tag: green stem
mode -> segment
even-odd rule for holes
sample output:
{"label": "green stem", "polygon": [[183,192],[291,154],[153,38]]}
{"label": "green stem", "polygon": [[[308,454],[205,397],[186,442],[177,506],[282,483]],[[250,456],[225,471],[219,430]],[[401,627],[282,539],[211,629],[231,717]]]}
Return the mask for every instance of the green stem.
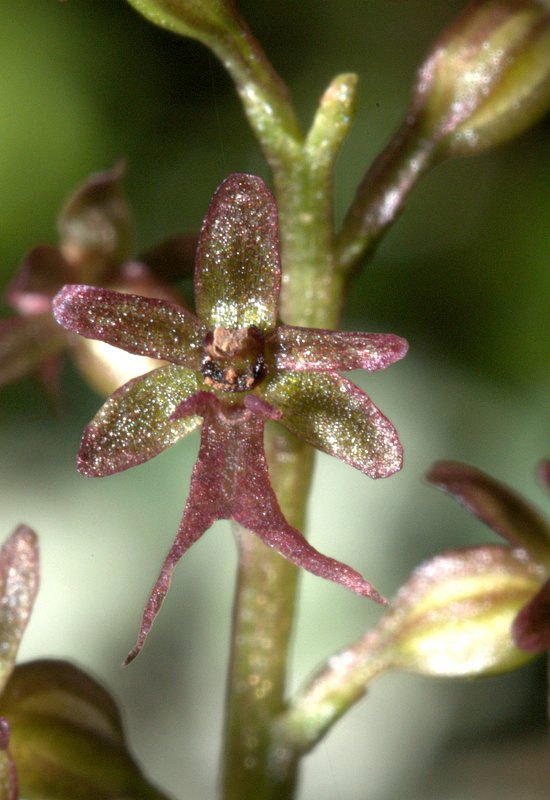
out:
{"label": "green stem", "polygon": [[378,675],[391,667],[391,660],[382,653],[376,628],[356,644],[331,657],[326,665],[301,693],[287,710],[282,713],[272,726],[272,745],[270,761],[270,770],[277,780],[283,782],[286,776],[295,772],[298,760],[316,744],[345,712],[364,695],[370,682]]}
{"label": "green stem", "polygon": [[[270,770],[272,722],[283,712],[285,705],[285,673],[295,602],[297,578],[296,568],[269,549],[247,531],[238,528],[239,562],[233,620],[232,643],[228,683],[223,782],[223,800],[291,800],[296,792],[297,761],[279,774]],[[271,160],[279,209],[283,283],[279,313],[286,324],[331,328],[337,326],[344,290],[343,278],[334,269],[333,247],[332,174],[334,159],[351,121],[356,79],[352,74],[336,77],[324,94],[309,134],[299,149],[284,150],[282,159]],[[279,426],[273,425],[266,430],[266,451],[271,480],[283,512],[291,525],[303,531],[313,460],[312,450]]]}
{"label": "green stem", "polygon": [[[239,562],[233,620],[232,646],[228,681],[224,763],[222,786],[224,800],[290,800],[294,795],[296,769],[287,770],[281,781],[274,781],[267,768],[271,721],[284,710],[285,671],[292,621],[297,578],[297,569],[277,553],[269,549],[255,535],[236,525],[239,548]],[[312,451],[305,444],[274,425],[266,434],[266,449],[270,464],[270,475],[284,514],[294,527],[304,528],[305,509],[312,469]]]}
{"label": "green stem", "polygon": [[407,197],[418,181],[434,163],[436,141],[421,135],[419,122],[414,118],[407,119],[395,134],[383,152],[379,155],[365,175],[356,192],[354,200],[344,220],[342,228],[337,237],[335,258],[339,269],[347,273],[354,268],[371,253],[386,231],[395,221],[403,209]]}

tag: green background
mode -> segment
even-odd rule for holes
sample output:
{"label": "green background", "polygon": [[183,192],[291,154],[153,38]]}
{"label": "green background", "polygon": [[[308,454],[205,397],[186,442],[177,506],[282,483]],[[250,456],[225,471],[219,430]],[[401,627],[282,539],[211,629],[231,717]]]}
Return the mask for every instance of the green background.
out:
{"label": "green background", "polygon": [[[544,498],[534,479],[535,463],[544,455],[548,276],[546,267],[548,202],[547,135],[542,123],[520,139],[484,156],[442,164],[412,193],[404,213],[352,287],[343,327],[397,332],[411,342],[409,357],[386,373],[353,376],[397,426],[406,449],[405,469],[391,480],[374,483],[339,462],[319,456],[308,525],[315,547],[354,566],[390,596],[419,561],[447,548],[494,541],[495,537],[464,511],[421,481],[435,459],[452,458],[475,464],[516,487],[540,506]],[[144,601],[177,527],[198,442],[196,433],[149,464],[105,480],[87,481],[73,467],[80,431],[101,402],[68,366],[65,374],[66,414],[54,420],[32,378],[5,389],[0,396],[0,522],[4,537],[21,521],[35,527],[41,538],[43,587],[20,655],[67,657],[88,668],[110,686],[123,704],[132,743],[148,774],[179,799],[208,800],[215,792],[235,555],[227,523],[218,523],[179,565],[171,592],[142,656],[124,672],[118,666],[133,641]],[[90,173],[127,159],[126,191],[136,215],[139,250],[174,232],[197,229],[217,183],[234,170],[269,176],[228,79],[214,57],[193,41],[180,40],[146,23],[121,0],[2,0],[0,18],[0,285],[5,285],[32,244],[56,241],[55,217],[66,195]],[[384,677],[306,761],[300,800],[463,800],[547,797],[549,773],[545,725],[545,674],[541,662],[514,675],[480,682],[445,682],[400,675]],[[247,2],[239,7],[292,92],[305,126],[326,84],[337,72],[356,71],[360,76],[357,118],[337,164],[336,217],[340,220],[362,174],[390,136],[404,113],[413,76],[433,38],[463,4],[428,0],[350,0]],[[360,635],[378,618],[378,608],[305,574],[292,663],[292,685],[299,685],[321,659]]]}

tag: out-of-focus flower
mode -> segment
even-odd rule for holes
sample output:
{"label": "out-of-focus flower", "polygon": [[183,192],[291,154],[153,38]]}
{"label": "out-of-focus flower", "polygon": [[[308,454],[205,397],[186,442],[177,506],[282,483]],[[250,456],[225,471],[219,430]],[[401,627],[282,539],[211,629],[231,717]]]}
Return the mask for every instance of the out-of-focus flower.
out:
{"label": "out-of-focus flower", "polygon": [[79,669],[64,661],[42,660],[15,666],[17,651],[33,607],[39,585],[39,556],[36,533],[21,524],[0,548],[0,799],[17,800],[19,790],[29,800],[88,800],[92,797],[102,800],[165,800],[165,796],[148,783],[131,757],[127,748],[119,712],[113,700],[103,687]]}
{"label": "out-of-focus flower", "polygon": [[511,546],[487,545],[443,553],[421,565],[409,578],[371,636],[371,646],[390,666],[430,675],[450,677],[458,675],[485,675],[511,670],[529,660],[534,653],[550,649],[550,529],[543,517],[515,492],[476,468],[457,462],[438,462],[427,474],[428,481],[449,493],[499,535],[507,539]]}
{"label": "out-of-focus flower", "polygon": [[546,0],[472,0],[439,39],[419,73],[414,92],[410,117],[418,121],[422,135],[434,142],[439,158],[481,152],[521,133],[547,112],[550,102],[550,10]]}
{"label": "out-of-focus flower", "polygon": [[[539,576],[539,589],[529,601],[520,610],[513,623],[512,631],[515,642],[522,650],[535,653],[550,650],[550,527],[545,519],[517,493],[488,475],[470,466],[456,462],[440,462],[434,466],[426,477],[430,482],[448,492],[498,534],[508,540],[518,557],[537,569]],[[543,479],[548,477],[547,465],[542,467],[540,472]]]}
{"label": "out-of-focus flower", "polygon": [[373,478],[386,477],[401,468],[402,450],[395,429],[363,392],[336,372],[358,368],[378,371],[406,355],[407,342],[394,335],[338,332],[276,325],[281,276],[276,202],[264,183],[254,176],[238,174],[231,176],[218,188],[202,227],[197,254],[195,281],[197,316],[168,302],[83,286],[66,286],[54,300],[55,315],[60,324],[82,336],[92,337],[135,353],[163,359],[171,363],[123,386],[108,400],[85,431],[78,458],[79,471],[88,476],[104,476],[147,461],[203,422],[200,452],[192,476],[189,497],[179,531],[145,609],[140,635],[130,658],[137,654],[166,594],[176,562],[217,518],[233,518],[293,563],[381,602],[378,592],[354,570],[317,552],[284,518],[270,484],[263,444],[264,421],[274,419],[310,444],[349,463]]}
{"label": "out-of-focus flower", "polygon": [[[91,176],[69,199],[59,218],[60,247],[38,246],[31,250],[24,259],[15,278],[7,288],[6,301],[17,312],[17,316],[0,320],[0,386],[19,379],[29,373],[37,374],[54,405],[59,403],[59,372],[62,352],[68,349],[88,383],[101,394],[108,395],[123,382],[159,365],[158,361],[125,354],[103,343],[90,342],[68,334],[58,326],[52,316],[52,299],[64,284],[79,281],[181,302],[181,297],[157,277],[146,262],[129,260],[132,248],[133,228],[130,210],[120,190],[122,167],[118,166],[111,170]],[[151,253],[154,264],[162,271],[164,263],[171,258],[174,270],[182,260],[189,258],[185,237],[177,237],[165,243],[163,252],[155,248]]]}

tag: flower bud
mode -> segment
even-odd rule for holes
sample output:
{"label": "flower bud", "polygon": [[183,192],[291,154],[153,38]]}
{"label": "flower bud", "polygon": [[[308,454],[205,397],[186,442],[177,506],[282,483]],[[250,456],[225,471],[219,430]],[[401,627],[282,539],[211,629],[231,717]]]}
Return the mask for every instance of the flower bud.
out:
{"label": "flower bud", "polygon": [[61,214],[58,225],[61,241],[61,252],[68,263],[76,270],[80,281],[90,283],[101,283],[110,278],[109,273],[129,257],[132,249],[133,225],[131,213],[120,188],[120,182],[123,172],[123,164],[118,164],[112,170],[92,175],[68,200]]}
{"label": "flower bud", "polygon": [[550,12],[547,3],[542,0],[473,0],[440,38],[419,73],[414,92],[411,117],[419,120],[421,133],[436,145],[436,158],[479,153],[521,133],[547,111],[550,101]]}
{"label": "flower bud", "polygon": [[512,550],[497,546],[484,546],[440,555],[420,566],[402,588],[390,609],[381,620],[377,629],[378,641],[377,649],[397,668],[423,674],[449,677],[486,675],[506,671],[517,667],[529,660],[529,654],[518,649],[513,641],[511,627],[518,612],[540,589],[542,569],[528,560],[524,551]]}
{"label": "flower bud", "polygon": [[126,746],[119,712],[112,698],[99,684],[77,668],[64,661],[42,660],[27,663],[16,667],[0,700],[1,713],[9,722],[10,730],[9,749],[16,766],[21,794],[30,800],[48,798],[75,800],[112,800],[122,798],[130,800],[163,800],[164,795],[149,784],[130,755]]}

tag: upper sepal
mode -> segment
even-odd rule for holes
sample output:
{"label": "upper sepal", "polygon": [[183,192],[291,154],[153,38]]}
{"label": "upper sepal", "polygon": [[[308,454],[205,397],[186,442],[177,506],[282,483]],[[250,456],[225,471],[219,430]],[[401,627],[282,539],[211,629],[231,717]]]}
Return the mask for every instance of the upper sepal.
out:
{"label": "upper sepal", "polygon": [[281,276],[278,233],[278,217],[275,199],[263,181],[257,177],[245,174],[232,174],[221,184],[214,195],[200,233],[195,274],[196,308],[198,316],[210,329],[220,326],[230,330],[255,326],[263,333],[275,328]]}

